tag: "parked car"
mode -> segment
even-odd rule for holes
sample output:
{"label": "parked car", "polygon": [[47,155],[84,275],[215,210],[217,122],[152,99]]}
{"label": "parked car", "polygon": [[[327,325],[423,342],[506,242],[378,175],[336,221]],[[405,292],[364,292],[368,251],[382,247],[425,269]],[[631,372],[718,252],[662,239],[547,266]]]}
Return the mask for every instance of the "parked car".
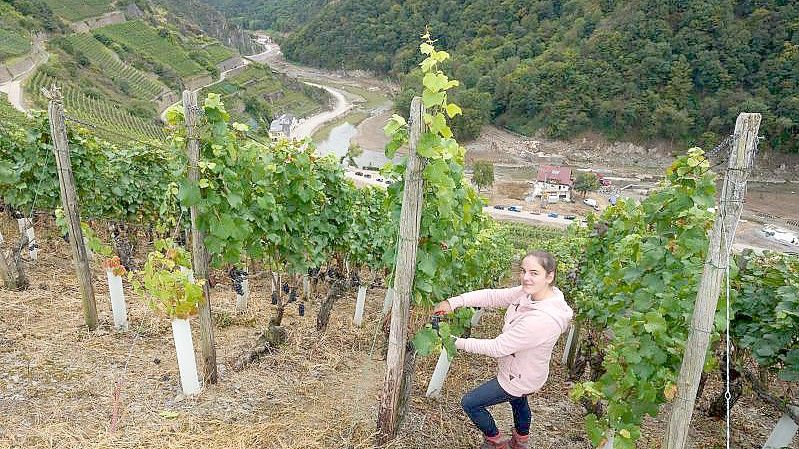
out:
{"label": "parked car", "polygon": [[383,179],[381,178],[376,178],[376,181],[379,182],[383,182]]}
{"label": "parked car", "polygon": [[530,214],[533,215],[541,215],[541,213],[536,211],[530,211]]}
{"label": "parked car", "polygon": [[576,216],[574,215],[567,215],[563,217],[567,220],[572,220],[576,219]]}
{"label": "parked car", "polygon": [[372,176],[372,175],[368,173],[363,176],[366,178],[371,178]]}
{"label": "parked car", "polygon": [[494,205],[493,207],[494,209],[503,210],[505,209],[505,207],[501,205]]}
{"label": "parked car", "polygon": [[597,207],[597,201],[594,199],[588,198],[583,201],[584,203],[585,204],[593,208],[596,207]]}
{"label": "parked car", "polygon": [[558,214],[553,212],[547,214],[547,217],[554,218],[558,218]]}
{"label": "parked car", "polygon": [[364,175],[362,174],[364,173],[360,171],[356,171],[355,174],[355,175],[360,176]]}
{"label": "parked car", "polygon": [[384,180],[385,184],[390,185],[392,182],[389,180],[385,180],[385,182]]}
{"label": "parked car", "polygon": [[522,210],[523,209],[519,206],[517,206],[513,205],[515,206],[510,206],[506,209],[509,211],[514,212],[521,212]]}
{"label": "parked car", "polygon": [[603,179],[599,179],[599,184],[602,186],[609,186],[611,185],[611,181],[607,179],[601,178]]}

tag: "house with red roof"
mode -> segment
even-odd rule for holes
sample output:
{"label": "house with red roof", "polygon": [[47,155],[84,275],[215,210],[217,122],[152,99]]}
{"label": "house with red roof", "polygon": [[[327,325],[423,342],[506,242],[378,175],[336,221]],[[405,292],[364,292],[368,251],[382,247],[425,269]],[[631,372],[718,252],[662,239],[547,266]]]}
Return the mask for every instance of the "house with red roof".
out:
{"label": "house with red roof", "polygon": [[536,180],[534,193],[533,196],[540,197],[550,203],[554,203],[562,201],[571,201],[571,189],[573,185],[572,172],[571,168],[565,167],[546,165],[540,165]]}

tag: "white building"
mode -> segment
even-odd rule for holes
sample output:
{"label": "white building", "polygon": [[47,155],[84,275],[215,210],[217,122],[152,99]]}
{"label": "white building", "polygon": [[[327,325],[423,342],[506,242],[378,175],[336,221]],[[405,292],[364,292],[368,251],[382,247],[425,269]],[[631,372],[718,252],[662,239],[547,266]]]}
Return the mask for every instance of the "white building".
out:
{"label": "white building", "polygon": [[269,130],[270,137],[274,140],[277,140],[281,138],[291,139],[294,130],[298,124],[298,119],[294,116],[290,114],[282,114],[271,122]]}
{"label": "white building", "polygon": [[550,203],[556,203],[562,201],[571,201],[571,189],[573,185],[573,181],[571,178],[571,168],[567,168],[555,166],[543,165],[539,168],[533,194],[534,197],[540,197],[544,200]]}

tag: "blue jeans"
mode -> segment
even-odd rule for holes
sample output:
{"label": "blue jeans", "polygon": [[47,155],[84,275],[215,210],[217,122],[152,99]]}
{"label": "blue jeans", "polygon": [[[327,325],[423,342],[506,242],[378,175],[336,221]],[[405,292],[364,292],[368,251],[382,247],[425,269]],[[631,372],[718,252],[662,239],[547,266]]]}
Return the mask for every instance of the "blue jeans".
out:
{"label": "blue jeans", "polygon": [[509,402],[512,408],[515,429],[519,435],[528,435],[532,417],[526,395],[521,397],[513,396],[505,392],[495,377],[464,395],[461,402],[464,410],[469,417],[485,436],[492,437],[497,436],[499,432],[494,419],[488,411],[487,407],[505,402]]}

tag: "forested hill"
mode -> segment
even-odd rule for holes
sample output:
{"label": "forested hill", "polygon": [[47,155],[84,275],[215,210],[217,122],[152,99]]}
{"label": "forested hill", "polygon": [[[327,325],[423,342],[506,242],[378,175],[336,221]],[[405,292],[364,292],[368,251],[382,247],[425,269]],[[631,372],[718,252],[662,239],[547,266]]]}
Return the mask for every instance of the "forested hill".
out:
{"label": "forested hill", "polygon": [[[666,139],[675,143],[711,146],[731,131],[738,111],[763,112],[762,133],[767,136],[766,146],[796,153],[799,146],[799,2],[782,0],[571,0],[344,0],[330,2],[282,43],[285,56],[301,63],[332,68],[365,68],[381,73],[405,74],[419,61],[418,36],[427,24],[438,39],[437,46],[453,53],[454,76],[463,82],[457,100],[466,106],[467,118],[458,125],[461,136],[475,135],[480,123],[491,120],[527,135],[539,129],[554,137],[571,137],[585,130],[597,130],[612,138],[640,140]],[[314,9],[296,2],[298,8]],[[297,14],[286,16],[297,22]]]}

